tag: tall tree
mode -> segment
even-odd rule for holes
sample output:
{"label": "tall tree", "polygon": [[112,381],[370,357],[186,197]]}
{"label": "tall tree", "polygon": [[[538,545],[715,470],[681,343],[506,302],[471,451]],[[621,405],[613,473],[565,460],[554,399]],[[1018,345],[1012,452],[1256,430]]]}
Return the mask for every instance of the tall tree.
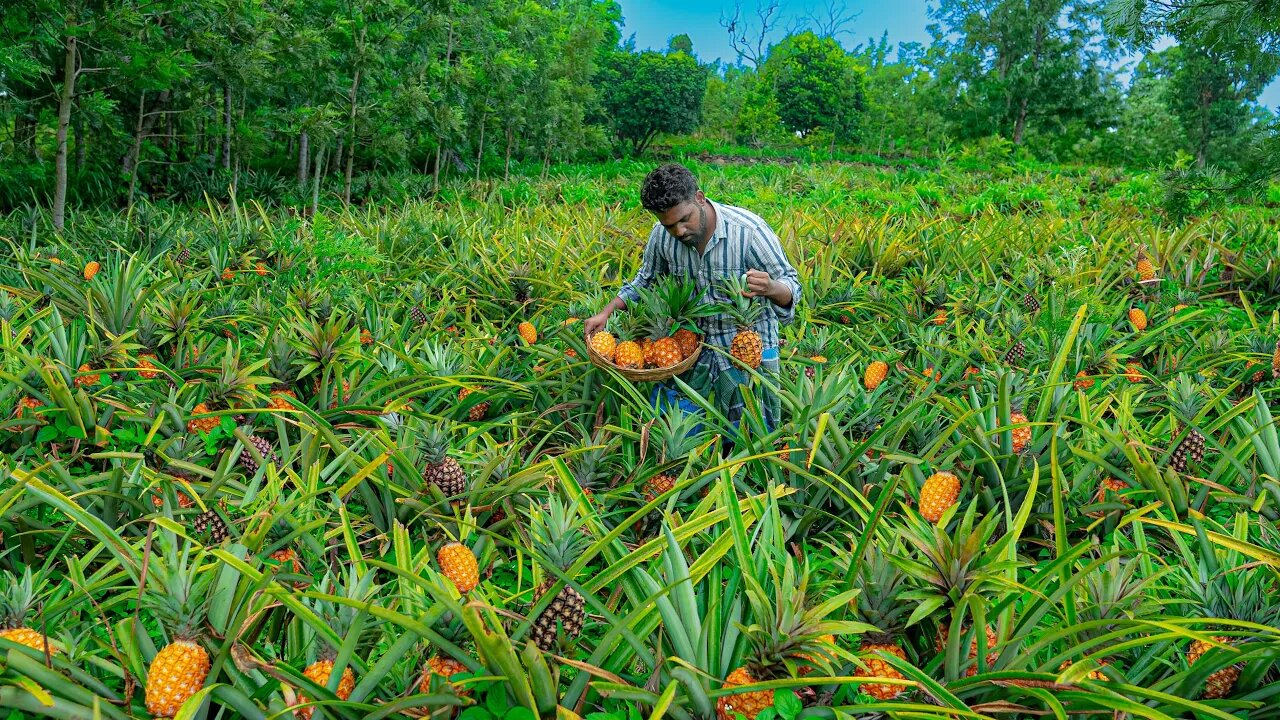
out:
{"label": "tall tree", "polygon": [[858,63],[833,37],[819,38],[812,30],[788,37],[771,49],[764,67],[764,76],[773,87],[781,120],[788,129],[804,135],[821,128],[830,132],[834,141],[850,141],[857,137],[861,120],[866,108],[864,70]]}

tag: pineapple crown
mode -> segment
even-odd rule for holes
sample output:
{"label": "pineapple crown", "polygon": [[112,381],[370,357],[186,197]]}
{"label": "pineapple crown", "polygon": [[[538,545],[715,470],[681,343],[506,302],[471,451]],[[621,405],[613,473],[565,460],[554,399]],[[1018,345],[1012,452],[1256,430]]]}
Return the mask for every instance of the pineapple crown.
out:
{"label": "pineapple crown", "polygon": [[172,539],[168,544],[175,550],[166,556],[154,555],[150,567],[152,577],[146,589],[147,604],[171,634],[171,640],[193,640],[200,635],[205,619],[210,595],[209,590],[216,574],[211,572],[199,572],[199,566],[203,559],[203,552],[193,550],[192,546],[185,544],[180,550],[176,549],[177,541]]}
{"label": "pineapple crown", "polygon": [[437,423],[430,426],[422,436],[421,443],[421,451],[424,460],[431,465],[438,465],[446,459],[450,445],[450,437],[443,423]]}
{"label": "pineapple crown", "polygon": [[1200,393],[1200,389],[1191,377],[1185,374],[1180,374],[1172,381],[1167,384],[1166,389],[1170,410],[1172,410],[1176,418],[1181,422],[1190,424],[1198,414],[1203,404],[1203,399]]}
{"label": "pineapple crown", "polygon": [[795,559],[784,553],[780,575],[774,563],[769,569],[771,592],[758,581],[744,575],[752,622],[743,628],[749,649],[746,662],[754,680],[769,680],[789,676],[787,662],[804,657],[821,666],[829,666],[834,659],[831,646],[823,640],[823,636],[844,634],[869,629],[858,623],[830,620],[833,614],[847,606],[857,595],[857,590],[844,591],[817,605],[810,605],[810,572],[807,559],[798,568]]}
{"label": "pineapple crown", "polygon": [[37,584],[30,567],[26,567],[21,578],[6,570],[0,573],[0,581],[3,585],[0,589],[0,628],[11,629],[23,626],[26,618],[30,611],[37,606],[41,598],[36,589]]}
{"label": "pineapple crown", "polygon": [[1019,313],[1013,312],[1008,314],[1005,320],[1005,327],[1011,340],[1018,340],[1026,330],[1028,326],[1026,319]]}
{"label": "pineapple crown", "polygon": [[589,543],[589,538],[580,530],[581,522],[574,511],[556,496],[552,495],[548,499],[546,509],[531,509],[531,531],[534,548],[541,554],[543,561],[562,571],[567,571],[581,555]]}
{"label": "pineapple crown", "polygon": [[741,328],[752,328],[764,310],[764,306],[758,302],[758,298],[745,296],[746,288],[745,282],[742,278],[732,277],[722,281],[722,290],[729,298],[728,302],[718,303],[715,307],[717,312],[727,315]]}
{"label": "pineapple crown", "polygon": [[906,614],[911,606],[901,601],[901,595],[907,589],[905,577],[880,549],[867,548],[852,586],[859,591],[855,604],[855,612],[859,620],[874,626],[881,633],[893,636],[899,635],[905,626]]}
{"label": "pineapple crown", "polygon": [[593,489],[603,479],[607,477],[608,463],[615,450],[610,444],[590,447],[575,454],[570,460],[570,469],[579,487],[585,490]]}
{"label": "pineapple crown", "polygon": [[691,279],[668,275],[659,279],[655,286],[656,293],[664,300],[665,309],[675,328],[697,329],[696,320],[711,315],[713,311],[702,300],[703,294]]}
{"label": "pineapple crown", "polygon": [[[362,576],[356,566],[347,567],[345,576],[335,574],[328,570],[317,587],[319,594],[334,596],[359,603],[367,603],[375,596],[378,587],[374,583],[376,576],[374,572],[366,572]],[[358,627],[356,621],[365,610],[348,603],[322,597],[306,602],[311,609],[336,635],[339,643],[345,642],[348,634]],[[325,636],[325,648],[318,653],[322,658],[331,659],[336,655],[336,648],[331,639]]]}
{"label": "pineapple crown", "polygon": [[916,600],[922,603],[907,624],[913,624],[920,619],[920,609],[940,604],[951,605],[966,595],[979,593],[1014,564],[1000,556],[1006,543],[992,542],[1000,517],[991,514],[975,524],[976,506],[972,504],[953,533],[918,516],[910,516],[899,533],[904,547],[914,549],[915,558],[899,553],[889,554],[890,560],[920,588],[905,594],[904,599]]}
{"label": "pineapple crown", "polygon": [[701,420],[694,414],[673,410],[660,417],[653,427],[659,439],[659,455],[662,462],[682,461],[695,449],[702,444],[703,436],[697,431]]}

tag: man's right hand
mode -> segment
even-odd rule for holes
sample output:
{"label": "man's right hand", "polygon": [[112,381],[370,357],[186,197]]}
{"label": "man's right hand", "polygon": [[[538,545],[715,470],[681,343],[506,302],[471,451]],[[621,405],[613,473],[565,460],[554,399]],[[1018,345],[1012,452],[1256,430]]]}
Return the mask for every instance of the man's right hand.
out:
{"label": "man's right hand", "polygon": [[612,307],[606,307],[604,310],[584,320],[584,332],[585,338],[589,340],[595,333],[605,328],[608,319],[612,311]]}

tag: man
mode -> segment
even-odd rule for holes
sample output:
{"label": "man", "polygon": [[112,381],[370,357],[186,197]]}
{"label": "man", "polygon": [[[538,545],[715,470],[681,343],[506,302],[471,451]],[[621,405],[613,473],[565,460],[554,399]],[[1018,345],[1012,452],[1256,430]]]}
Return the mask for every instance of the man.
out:
{"label": "man", "polygon": [[[583,323],[587,338],[604,327],[611,314],[638,300],[637,287],[647,287],[661,274],[692,278],[708,303],[728,302],[722,287],[724,279],[746,277],[747,296],[765,298],[770,305],[753,328],[760,334],[764,347],[761,371],[776,380],[779,365],[778,354],[779,324],[792,322],[801,293],[797,272],[789,262],[776,234],[763,219],[744,209],[707,200],[689,169],[671,162],[650,171],[641,188],[642,205],[658,218],[644,250],[642,264],[637,274],[604,309]],[[737,329],[733,321],[725,315],[714,315],[699,322],[706,342],[724,351],[704,351],[688,383],[705,396],[714,388],[720,411],[736,424],[744,406],[737,387],[749,377],[732,364],[727,353]],[[776,427],[780,414],[780,403],[775,393],[766,390],[760,399],[768,427]]]}

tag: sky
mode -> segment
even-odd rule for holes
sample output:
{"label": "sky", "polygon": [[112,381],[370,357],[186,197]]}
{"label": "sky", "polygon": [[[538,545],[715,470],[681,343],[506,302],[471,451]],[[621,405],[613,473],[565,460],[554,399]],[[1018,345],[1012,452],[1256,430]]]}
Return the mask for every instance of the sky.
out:
{"label": "sky", "polygon": [[[671,35],[687,33],[693,41],[695,55],[705,62],[719,58],[728,63],[736,62],[737,56],[729,45],[727,33],[720,24],[721,15],[732,15],[735,4],[732,0],[701,2],[690,0],[619,0],[625,22],[622,32],[624,39],[634,34],[637,49],[664,49]],[[931,40],[925,26],[929,23],[926,0],[894,0],[890,2],[854,1],[843,4],[850,13],[857,13],[857,17],[847,26],[852,32],[841,35],[841,42],[849,48],[887,31],[891,47],[896,47],[898,43],[916,41],[926,44]],[[816,11],[824,14],[829,0],[783,0],[782,9],[788,20]],[[1280,111],[1280,79],[1264,90],[1259,102],[1275,111]],[[744,15],[753,19],[758,0],[741,0]],[[789,22],[783,21],[783,32]]]}

